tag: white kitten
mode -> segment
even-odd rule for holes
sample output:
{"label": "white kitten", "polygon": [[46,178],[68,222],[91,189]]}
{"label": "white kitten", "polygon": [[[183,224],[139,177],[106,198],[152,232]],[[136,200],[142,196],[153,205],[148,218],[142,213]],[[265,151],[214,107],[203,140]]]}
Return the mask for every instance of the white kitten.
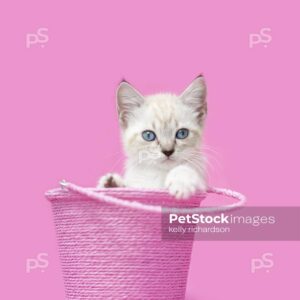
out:
{"label": "white kitten", "polygon": [[194,194],[196,190],[206,190],[206,181],[204,159],[199,149],[201,144],[204,121],[207,112],[206,93],[206,85],[203,77],[199,76],[192,82],[180,96],[167,93],[143,96],[127,82],[123,81],[119,86],[117,92],[117,104],[120,126],[122,130],[122,137],[127,159],[124,178],[116,174],[108,174],[102,177],[99,182],[99,187],[120,187],[124,186],[142,188],[167,188],[170,194],[178,198],[187,198]]}

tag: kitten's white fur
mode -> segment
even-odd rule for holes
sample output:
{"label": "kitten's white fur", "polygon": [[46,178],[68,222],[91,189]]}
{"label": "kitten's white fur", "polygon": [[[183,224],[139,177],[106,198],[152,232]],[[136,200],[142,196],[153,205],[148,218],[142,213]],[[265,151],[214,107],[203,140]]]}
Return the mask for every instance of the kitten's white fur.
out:
{"label": "kitten's white fur", "polygon": [[[142,188],[167,188],[170,194],[180,199],[187,199],[198,190],[206,191],[206,182],[204,158],[199,150],[201,145],[204,120],[207,112],[206,97],[206,85],[203,77],[199,75],[180,96],[167,93],[156,94],[144,97],[128,83],[124,81],[119,85],[117,92],[117,104],[120,126],[122,130],[122,139],[127,157],[125,173],[123,178],[117,174],[107,174],[100,179],[98,187],[111,187],[122,186]],[[156,133],[156,139],[151,142],[146,141],[141,137],[144,130],[150,130]],[[184,139],[175,139],[176,131],[182,128],[189,129],[189,136]],[[174,153],[168,158],[162,151],[174,149]]]}

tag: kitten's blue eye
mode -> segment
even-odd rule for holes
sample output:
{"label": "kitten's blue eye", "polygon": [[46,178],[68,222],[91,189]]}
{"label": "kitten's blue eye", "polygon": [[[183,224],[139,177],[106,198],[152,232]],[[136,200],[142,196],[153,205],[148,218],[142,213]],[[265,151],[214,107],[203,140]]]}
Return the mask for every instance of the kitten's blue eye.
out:
{"label": "kitten's blue eye", "polygon": [[143,139],[150,142],[150,141],[154,141],[156,137],[155,133],[154,132],[149,130],[146,130],[142,132],[142,135]]}
{"label": "kitten's blue eye", "polygon": [[176,132],[176,138],[179,139],[185,139],[189,134],[189,130],[184,128],[180,129]]}

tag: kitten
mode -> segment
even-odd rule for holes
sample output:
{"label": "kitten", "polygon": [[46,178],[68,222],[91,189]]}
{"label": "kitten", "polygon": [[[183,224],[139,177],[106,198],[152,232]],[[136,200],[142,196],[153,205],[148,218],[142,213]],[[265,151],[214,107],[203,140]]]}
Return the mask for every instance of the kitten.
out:
{"label": "kitten", "polygon": [[162,93],[148,96],[144,96],[140,93],[126,81],[121,82],[117,90],[117,109],[124,147],[127,157],[125,172],[123,179],[119,174],[108,174],[100,178],[98,187],[125,187],[148,188],[167,188],[170,194],[179,199],[185,199],[190,197],[198,190],[205,191],[207,186],[205,173],[204,158],[200,151],[204,121],[207,113],[206,92],[206,85],[203,77],[199,75],[179,96],[168,93]]}

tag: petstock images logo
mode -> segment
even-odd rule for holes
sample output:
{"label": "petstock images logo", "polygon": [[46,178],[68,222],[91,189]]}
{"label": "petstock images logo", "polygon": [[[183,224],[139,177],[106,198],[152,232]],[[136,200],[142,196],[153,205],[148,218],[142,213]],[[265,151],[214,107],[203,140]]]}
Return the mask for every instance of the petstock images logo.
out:
{"label": "petstock images logo", "polygon": [[216,240],[256,241],[300,241],[300,207],[243,207],[230,212],[206,213],[181,213],[178,211],[165,211],[162,215],[162,239],[186,239],[205,240],[209,241]]}

